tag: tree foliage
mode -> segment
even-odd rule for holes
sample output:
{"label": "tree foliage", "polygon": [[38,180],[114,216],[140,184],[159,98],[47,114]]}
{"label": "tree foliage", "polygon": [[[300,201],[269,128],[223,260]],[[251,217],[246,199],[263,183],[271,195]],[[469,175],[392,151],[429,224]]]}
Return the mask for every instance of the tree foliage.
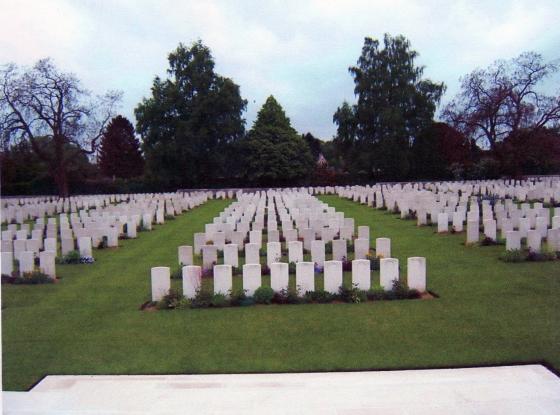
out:
{"label": "tree foliage", "polygon": [[111,120],[106,129],[102,137],[99,152],[98,164],[102,174],[108,177],[127,178],[136,177],[142,174],[144,161],[141,153],[139,140],[135,136],[134,128],[128,119],[120,115]]}
{"label": "tree foliage", "polygon": [[444,91],[445,86],[422,78],[424,68],[415,64],[418,53],[410,48],[410,42],[402,36],[393,37],[385,33],[382,48],[379,41],[365,37],[364,45],[356,66],[350,67],[349,71],[354,79],[355,87],[354,91],[358,98],[357,104],[351,106],[345,102],[335,112],[333,120],[337,125],[337,136],[335,140],[346,149],[351,161],[347,163],[354,175],[367,179],[378,178],[402,179],[406,177],[410,170],[408,157],[411,143],[421,132],[431,124],[436,107]]}
{"label": "tree foliage", "polygon": [[[6,65],[0,72],[0,137],[5,141],[4,148],[14,143],[28,141],[35,154],[47,165],[57,185],[60,195],[64,196],[68,195],[68,171],[76,150],[88,155],[95,152],[106,123],[112,116],[114,107],[120,98],[120,93],[112,91],[102,96],[92,97],[91,93],[82,88],[80,81],[74,75],[59,71],[49,58],[38,61],[32,68],[21,68],[13,64]],[[44,144],[49,143],[49,152]]]}
{"label": "tree foliage", "polygon": [[520,131],[529,132],[552,126],[560,120],[560,95],[550,96],[539,92],[539,84],[558,70],[558,65],[552,62],[546,63],[540,54],[533,52],[526,52],[508,61],[498,60],[487,68],[475,70],[461,79],[461,90],[457,95],[444,109],[442,115],[446,120],[474,141],[493,150],[507,137]]}
{"label": "tree foliage", "polygon": [[151,97],[143,100],[136,108],[137,128],[143,139],[143,148],[149,173],[163,185],[172,188],[208,185],[231,173],[231,164],[239,162],[229,157],[231,146],[244,135],[244,120],[241,115],[246,106],[246,101],[241,98],[238,86],[230,79],[220,76],[214,72],[214,61],[209,49],[199,41],[187,47],[181,43],[168,57],[169,65],[168,74],[170,78],[163,80],[156,76],[153,82]]}
{"label": "tree foliage", "polygon": [[302,137],[292,128],[289,118],[285,114],[283,109],[273,96],[269,96],[263,106],[258,113],[257,118],[244,143],[243,150],[245,157],[245,178],[252,184],[263,186],[275,186],[294,185],[303,183],[313,169],[314,162],[309,147]]}

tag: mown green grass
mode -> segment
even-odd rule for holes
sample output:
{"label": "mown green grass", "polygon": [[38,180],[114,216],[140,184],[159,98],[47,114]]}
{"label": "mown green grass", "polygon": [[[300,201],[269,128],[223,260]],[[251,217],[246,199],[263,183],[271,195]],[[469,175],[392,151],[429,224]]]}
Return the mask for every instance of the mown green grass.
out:
{"label": "mown green grass", "polygon": [[62,281],[54,286],[2,286],[3,381],[5,390],[25,390],[46,374],[139,374],[309,371],[443,367],[545,361],[560,370],[560,262],[508,264],[497,259],[504,246],[464,247],[464,235],[435,235],[433,227],[417,228],[415,222],[400,220],[394,215],[331,196],[321,198],[356,220],[356,225],[369,224],[372,239],[382,236],[391,237],[393,255],[400,259],[403,275],[408,256],[426,256],[428,265],[428,288],[440,295],[439,299],[351,304],[325,304],[240,307],[236,308],[146,312],[139,311],[140,304],[149,298],[149,271],[151,266],[166,265],[177,269],[177,245],[192,243],[193,233],[198,231],[227,205],[229,201],[212,201],[149,232],[139,233],[139,239],[122,241],[119,250],[95,250],[97,261],[94,265],[70,265],[57,267]]}

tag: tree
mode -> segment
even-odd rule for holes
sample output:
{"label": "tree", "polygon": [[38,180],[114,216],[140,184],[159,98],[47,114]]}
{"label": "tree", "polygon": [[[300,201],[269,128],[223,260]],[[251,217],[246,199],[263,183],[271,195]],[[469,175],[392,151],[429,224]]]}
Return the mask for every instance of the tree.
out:
{"label": "tree", "polygon": [[538,92],[538,84],[559,70],[558,64],[551,62],[545,63],[541,55],[534,52],[526,52],[515,58],[508,61],[498,60],[485,69],[477,69],[461,79],[461,89],[457,96],[443,109],[442,117],[474,141],[494,151],[498,143],[520,130],[533,132],[552,125],[560,120],[560,95],[548,96]]}
{"label": "tree", "polygon": [[308,146],[312,156],[315,161],[317,161],[322,153],[322,141],[319,139],[315,137],[309,132],[307,133],[302,135],[302,139],[306,142]]}
{"label": "tree", "polygon": [[280,186],[301,184],[308,178],[314,166],[314,162],[308,146],[304,140],[292,127],[289,119],[282,108],[273,96],[269,96],[258,113],[257,118],[244,143],[245,165],[245,176],[248,181],[254,184],[264,186]]}
{"label": "tree", "polygon": [[128,119],[120,115],[110,121],[102,137],[99,152],[98,163],[102,173],[108,177],[128,178],[140,176],[143,171],[143,160],[138,139],[135,137],[134,128]]}
{"label": "tree", "polygon": [[461,133],[452,127],[444,123],[438,122],[434,122],[431,126],[426,129],[415,139],[411,149],[411,162],[415,178],[422,179],[448,179],[453,178],[454,170],[460,169],[463,171],[470,167],[473,162],[473,152],[470,141]]}
{"label": "tree", "polygon": [[354,91],[358,98],[358,103],[352,106],[345,102],[334,114],[333,120],[338,126],[335,140],[348,149],[351,156],[350,170],[366,179],[377,177],[388,179],[401,179],[406,177],[410,169],[408,155],[411,143],[421,132],[431,124],[435,110],[445,88],[443,83],[439,84],[422,78],[424,68],[415,65],[414,61],[418,57],[418,53],[410,48],[410,43],[402,36],[392,37],[385,33],[383,49],[378,41],[367,37],[356,66],[348,68],[356,83]]}
{"label": "tree", "polygon": [[83,154],[94,154],[107,121],[112,117],[114,107],[120,98],[120,93],[112,91],[102,96],[92,97],[91,93],[82,88],[80,82],[74,75],[60,72],[48,58],[37,62],[32,68],[22,69],[13,64],[7,65],[0,70],[0,137],[11,144],[28,140],[32,149],[39,158],[47,164],[61,196],[69,196],[68,179],[69,167],[78,150]]}
{"label": "tree", "polygon": [[187,47],[181,43],[168,57],[169,64],[168,77],[165,81],[156,76],[153,83],[151,97],[142,101],[135,110],[137,121],[137,131],[141,134],[148,171],[163,185],[169,187],[210,185],[223,176],[231,174],[233,167],[237,167],[239,160],[230,156],[230,150],[235,142],[244,136],[244,120],[241,115],[246,106],[246,101],[241,98],[238,86],[230,79],[222,77],[214,72],[214,61],[209,50],[200,40]]}

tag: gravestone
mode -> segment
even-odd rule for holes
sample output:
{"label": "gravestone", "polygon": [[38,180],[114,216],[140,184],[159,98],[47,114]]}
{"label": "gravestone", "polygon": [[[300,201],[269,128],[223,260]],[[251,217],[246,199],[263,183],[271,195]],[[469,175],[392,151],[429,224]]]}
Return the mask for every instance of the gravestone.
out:
{"label": "gravestone", "polygon": [[232,288],[232,269],[231,265],[215,265],[213,269],[214,289],[214,293],[216,294],[220,293],[224,295],[229,295],[229,293]]}
{"label": "gravestone", "polygon": [[283,290],[287,290],[289,282],[289,267],[287,263],[272,263],[270,266],[270,274],[271,288],[276,292]]}
{"label": "gravestone", "polygon": [[256,289],[262,285],[261,268],[261,264],[245,264],[243,267],[243,288],[248,296],[253,296]]}
{"label": "gravestone", "polygon": [[13,252],[3,251],[1,253],[1,274],[11,276],[13,271]]}
{"label": "gravestone", "polygon": [[193,265],[193,247],[191,246],[179,246],[178,249],[178,259],[179,265],[183,266],[188,265]]}
{"label": "gravestone", "polygon": [[337,261],[341,261],[348,258],[347,247],[347,242],[344,238],[340,240],[333,240],[332,243],[332,259]]}
{"label": "gravestone", "polygon": [[324,290],[333,294],[337,294],[342,283],[343,277],[342,266],[342,262],[334,260],[335,261],[324,261]]}
{"label": "gravestone", "polygon": [[309,291],[313,291],[315,290],[314,262],[298,262],[296,265],[296,286],[301,290],[301,294],[305,294],[305,292]]}
{"label": "gravestone", "polygon": [[391,239],[389,238],[376,238],[376,256],[382,258],[390,258],[391,256]]}
{"label": "gravestone", "polygon": [[267,265],[270,267],[271,264],[275,262],[280,262],[281,260],[282,253],[281,252],[281,246],[280,242],[268,242],[267,245]]}
{"label": "gravestone", "polygon": [[290,241],[292,242],[288,242],[288,252],[289,262],[293,262],[297,263],[303,261],[303,243],[300,241]]}
{"label": "gravestone", "polygon": [[369,226],[358,226],[358,238],[365,239],[369,240],[370,236],[370,231]]}
{"label": "gravestone", "polygon": [[425,257],[411,257],[407,259],[407,284],[410,289],[415,289],[422,293],[426,291],[426,261]]}
{"label": "gravestone", "polygon": [[471,244],[476,243],[479,241],[479,221],[477,220],[467,220],[467,244]]}
{"label": "gravestone", "polygon": [[79,252],[81,257],[92,257],[92,241],[91,237],[87,236],[83,236],[79,238],[78,239],[78,246]]}
{"label": "gravestone", "polygon": [[541,253],[541,240],[542,238],[540,232],[537,230],[529,230],[527,236],[527,244],[529,251],[537,253]]}
{"label": "gravestone", "polygon": [[358,289],[363,290],[369,290],[371,286],[371,268],[370,260],[362,259],[352,260],[352,283],[355,284]]}
{"label": "gravestone", "polygon": [[55,264],[55,258],[56,254],[52,251],[44,251],[39,253],[39,259],[40,263],[39,267],[41,272],[45,274],[54,279],[56,275]]}
{"label": "gravestone", "polygon": [[201,255],[202,251],[202,245],[203,247],[206,243],[206,234],[203,232],[197,232],[199,233],[194,233],[194,253],[197,255]]}
{"label": "gravestone", "polygon": [[441,213],[438,213],[437,217],[438,229],[438,233],[447,233],[448,231],[448,223],[449,225],[448,218],[448,214],[445,212]]}
{"label": "gravestone", "polygon": [[19,254],[19,269],[20,275],[25,273],[29,273],[34,271],[34,252],[30,251],[24,251]]}
{"label": "gravestone", "polygon": [[213,245],[204,245],[202,248],[202,260],[203,264],[202,266],[204,270],[208,270],[212,268],[217,263],[218,259],[217,253],[218,255],[218,248]]}
{"label": "gravestone", "polygon": [[182,273],[183,295],[187,298],[194,298],[197,292],[201,286],[201,280],[202,270],[200,266],[191,265],[187,265],[182,267]]}
{"label": "gravestone", "polygon": [[386,291],[390,291],[392,288],[394,280],[399,280],[399,260],[394,258],[380,258],[380,284]]}
{"label": "gravestone", "polygon": [[239,260],[238,256],[239,252],[238,247],[236,244],[228,244],[224,245],[224,264],[229,265],[233,267],[238,267],[239,265]]}
{"label": "gravestone", "polygon": [[311,242],[311,261],[316,264],[322,267],[323,267],[325,260],[325,242],[322,240],[314,240],[312,241]]}
{"label": "gravestone", "polygon": [[152,301],[155,302],[159,301],[169,292],[170,288],[170,267],[152,267],[151,270],[151,285]]}
{"label": "gravestone", "polygon": [[507,231],[506,234],[506,251],[519,250],[521,249],[521,237],[519,231]]}
{"label": "gravestone", "polygon": [[75,250],[74,242],[74,238],[66,239],[68,238],[64,238],[62,239],[61,240],[61,252],[63,256],[67,255],[71,251]]}
{"label": "gravestone", "polygon": [[253,243],[249,243],[245,245],[245,263],[248,264],[260,264],[260,248],[258,244]]}
{"label": "gravestone", "polygon": [[354,259],[367,259],[367,256],[369,252],[369,239],[366,239],[358,238],[354,240],[354,255],[355,253]]}

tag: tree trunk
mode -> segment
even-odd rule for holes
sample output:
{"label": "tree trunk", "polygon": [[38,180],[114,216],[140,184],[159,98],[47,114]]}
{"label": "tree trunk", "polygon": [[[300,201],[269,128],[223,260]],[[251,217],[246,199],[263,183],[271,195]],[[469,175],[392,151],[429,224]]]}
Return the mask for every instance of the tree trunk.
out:
{"label": "tree trunk", "polygon": [[62,166],[58,166],[54,172],[54,178],[58,191],[60,197],[69,197],[69,190],[66,169]]}

